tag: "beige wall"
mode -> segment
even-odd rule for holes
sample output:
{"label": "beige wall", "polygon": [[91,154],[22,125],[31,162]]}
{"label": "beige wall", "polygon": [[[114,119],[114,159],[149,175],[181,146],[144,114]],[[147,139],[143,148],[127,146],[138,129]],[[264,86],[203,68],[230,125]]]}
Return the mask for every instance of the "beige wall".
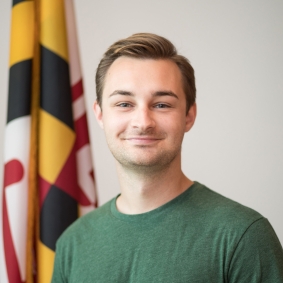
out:
{"label": "beige wall", "polygon": [[81,55],[85,86],[95,167],[96,171],[100,204],[104,203],[119,192],[119,188],[113,159],[107,148],[102,130],[96,124],[91,108],[95,95],[94,73],[100,58],[108,46],[116,40],[137,32],[151,32],[160,34],[171,39],[181,53],[187,56],[195,68],[197,85],[198,116],[194,128],[186,135],[183,146],[183,169],[189,177],[205,184],[212,189],[245,205],[252,207],[269,219],[283,244],[283,227],[282,223],[283,211],[283,79],[283,1],[211,1],[207,0],[197,1],[188,0],[166,1],[145,0],[141,1],[109,1],[75,0],[76,7]]}
{"label": "beige wall", "polygon": [[[257,0],[245,1],[203,0],[199,1],[187,0],[166,1],[150,0],[135,1],[125,0],[106,0],[102,1],[84,0],[75,0],[85,91],[100,204],[104,203],[119,192],[119,188],[113,160],[106,146],[102,130],[96,125],[91,108],[95,95],[94,75],[96,67],[102,54],[108,46],[116,40],[137,32],[151,32],[160,34],[171,39],[180,52],[189,58],[196,71],[197,87],[198,117],[194,128],[186,136],[183,146],[183,170],[191,178],[205,184],[214,190],[243,204],[254,208],[268,218],[283,244],[283,227],[282,223],[283,211],[283,190],[282,186],[283,166],[283,31],[283,2],[274,0],[269,1]],[[0,51],[0,83],[1,87],[0,102],[0,134],[2,138],[6,115],[8,58],[10,7],[9,1],[0,1],[0,36],[1,40]],[[0,164],[3,159],[2,149],[4,139],[0,138]],[[0,175],[0,183],[2,184],[2,169]]]}

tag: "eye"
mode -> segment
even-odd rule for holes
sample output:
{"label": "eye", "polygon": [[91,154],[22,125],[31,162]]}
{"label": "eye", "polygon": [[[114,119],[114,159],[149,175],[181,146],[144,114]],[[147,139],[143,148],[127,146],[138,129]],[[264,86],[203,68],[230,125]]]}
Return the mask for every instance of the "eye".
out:
{"label": "eye", "polygon": [[120,107],[124,108],[129,107],[131,107],[131,104],[124,102],[120,103],[118,103],[117,106]]}
{"label": "eye", "polygon": [[156,108],[169,108],[170,106],[166,104],[162,103],[159,103],[154,106]]}

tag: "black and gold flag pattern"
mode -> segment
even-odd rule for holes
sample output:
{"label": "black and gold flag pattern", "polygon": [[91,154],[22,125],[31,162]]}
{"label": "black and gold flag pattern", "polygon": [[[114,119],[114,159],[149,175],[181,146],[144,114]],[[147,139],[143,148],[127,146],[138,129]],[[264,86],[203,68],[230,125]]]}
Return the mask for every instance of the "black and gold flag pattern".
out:
{"label": "black and gold flag pattern", "polygon": [[8,283],[31,282],[49,283],[51,279],[55,254],[55,245],[58,238],[67,227],[82,214],[97,206],[95,190],[94,174],[92,166],[81,75],[78,57],[78,47],[76,41],[75,19],[71,0],[47,0],[21,1],[13,1],[12,16],[10,62],[10,77],[5,149],[5,162],[3,210],[3,234],[5,250],[5,275]]}

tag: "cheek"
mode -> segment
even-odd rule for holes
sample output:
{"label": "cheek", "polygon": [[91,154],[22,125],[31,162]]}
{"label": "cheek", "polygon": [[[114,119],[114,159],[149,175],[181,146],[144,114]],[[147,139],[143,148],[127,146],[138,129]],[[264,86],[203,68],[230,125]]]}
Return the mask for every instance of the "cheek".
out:
{"label": "cheek", "polygon": [[183,118],[179,118],[181,117],[177,115],[173,117],[167,117],[169,118],[164,117],[163,119],[160,119],[158,125],[159,123],[160,128],[169,133],[177,135],[183,135],[185,131],[186,125],[185,119]]}
{"label": "cheek", "polygon": [[104,119],[103,117],[104,130],[107,135],[116,135],[123,131],[127,128],[127,124],[128,124],[124,117],[115,116],[109,115],[110,116],[105,115]]}

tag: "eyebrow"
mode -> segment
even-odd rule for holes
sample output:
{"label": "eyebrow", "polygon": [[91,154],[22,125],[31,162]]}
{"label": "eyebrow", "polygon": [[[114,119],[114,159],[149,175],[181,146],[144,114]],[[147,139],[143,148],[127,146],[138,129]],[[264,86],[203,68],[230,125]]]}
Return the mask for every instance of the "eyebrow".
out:
{"label": "eyebrow", "polygon": [[179,99],[177,95],[171,91],[156,91],[158,92],[154,92],[153,95],[154,97],[159,96],[171,96],[176,98]]}
{"label": "eyebrow", "polygon": [[130,96],[134,96],[134,95],[133,93],[129,91],[119,90],[115,90],[114,92],[109,95],[109,97],[111,97],[115,95],[121,95]]}
{"label": "eyebrow", "polygon": [[[153,97],[164,96],[169,96],[174,97],[178,99],[179,99],[177,95],[171,91],[157,91],[152,94]],[[114,92],[109,95],[109,97],[111,97],[115,95],[121,95],[130,96],[134,96],[134,93],[133,93],[129,91],[119,90],[115,90]]]}

